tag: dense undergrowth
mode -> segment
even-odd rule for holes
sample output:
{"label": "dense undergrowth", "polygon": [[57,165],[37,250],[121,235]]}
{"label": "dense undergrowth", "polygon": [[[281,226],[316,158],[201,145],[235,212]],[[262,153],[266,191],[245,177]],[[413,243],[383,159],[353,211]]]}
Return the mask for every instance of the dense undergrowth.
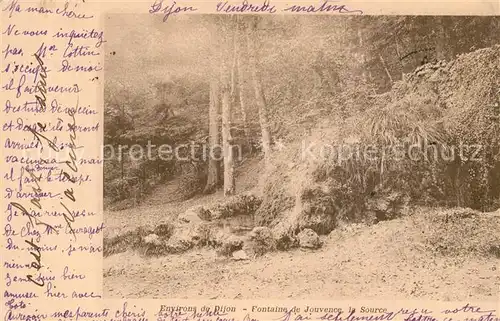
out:
{"label": "dense undergrowth", "polygon": [[[264,186],[266,196],[256,219],[292,234],[309,227],[320,234],[330,233],[341,221],[371,223],[404,215],[412,207],[419,205],[435,205],[451,207],[468,207],[482,211],[496,210],[500,194],[499,124],[500,70],[500,45],[459,56],[455,61],[424,65],[395,85],[392,91],[374,100],[370,108],[341,122],[331,118],[320,123],[304,141],[317,147],[304,158],[300,158],[302,144],[293,144],[274,157],[275,167],[287,169],[272,171]],[[376,150],[374,158],[366,156],[367,147]],[[325,154],[325,145],[330,149]],[[338,155],[343,151],[349,154]]]}

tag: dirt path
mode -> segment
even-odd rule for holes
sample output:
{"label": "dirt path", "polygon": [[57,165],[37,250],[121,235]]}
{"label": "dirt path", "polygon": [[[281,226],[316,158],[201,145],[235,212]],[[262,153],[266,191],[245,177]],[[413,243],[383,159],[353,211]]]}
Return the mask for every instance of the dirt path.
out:
{"label": "dirt path", "polygon": [[253,261],[235,261],[218,257],[210,250],[196,250],[180,255],[173,255],[157,258],[144,258],[130,252],[114,255],[104,259],[104,292],[106,297],[147,298],[167,298],[290,299],[343,299],[348,298],[371,299],[489,300],[496,301],[500,281],[499,268],[500,260],[495,258],[460,257],[444,257],[426,250],[424,245],[419,243],[417,234],[407,233],[411,223],[407,220],[396,220],[379,224],[368,228],[349,231],[337,231],[328,237],[323,248],[314,252],[298,250],[287,252],[270,253]]}
{"label": "dirt path", "polygon": [[[104,210],[104,223],[106,227],[104,230],[104,237],[109,238],[135,229],[140,226],[147,227],[145,226],[153,227],[159,224],[173,220],[179,214],[196,205],[204,205],[209,206],[224,199],[222,191],[208,195],[198,195],[185,201],[178,191],[180,177],[173,180],[163,185],[159,185],[138,207],[116,211]],[[239,193],[250,190],[256,186],[260,168],[258,158],[252,158],[241,164],[237,171],[236,175],[238,180],[237,191]]]}

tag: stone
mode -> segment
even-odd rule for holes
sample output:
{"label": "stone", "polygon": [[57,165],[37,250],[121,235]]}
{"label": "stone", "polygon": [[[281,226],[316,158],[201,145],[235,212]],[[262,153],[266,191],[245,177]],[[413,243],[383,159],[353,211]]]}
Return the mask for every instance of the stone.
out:
{"label": "stone", "polygon": [[153,232],[155,234],[160,238],[164,240],[168,239],[173,233],[174,229],[174,226],[170,224],[166,223],[163,223],[156,226]]}
{"label": "stone", "polygon": [[158,235],[154,234],[150,234],[146,236],[145,236],[143,240],[146,244],[161,245],[161,242]]}
{"label": "stone", "polygon": [[279,222],[272,230],[273,237],[276,245],[277,250],[283,251],[288,250],[296,246],[296,241],[293,237],[292,239],[290,228],[287,228],[287,225],[283,222]]}
{"label": "stone", "polygon": [[228,256],[237,251],[242,249],[243,245],[243,239],[234,235],[232,235],[223,240],[222,239],[222,244],[220,247],[217,252],[219,255]]}
{"label": "stone", "polygon": [[240,250],[233,253],[232,256],[234,260],[249,260],[249,258],[247,254],[244,250]]}
{"label": "stone", "polygon": [[205,215],[206,210],[202,207],[204,206],[199,205],[191,208],[187,210],[183,213],[179,214],[178,219],[179,222],[184,223],[199,223],[203,221],[207,221],[211,219]]}
{"label": "stone", "polygon": [[300,247],[305,248],[316,249],[320,247],[321,247],[321,242],[319,237],[317,233],[310,229],[303,229],[297,236],[299,243]]}
{"label": "stone", "polygon": [[206,224],[203,223],[199,224],[187,224],[177,227],[167,242],[166,245],[168,252],[173,253],[181,253],[186,251],[196,246],[205,245],[207,241],[209,230]]}

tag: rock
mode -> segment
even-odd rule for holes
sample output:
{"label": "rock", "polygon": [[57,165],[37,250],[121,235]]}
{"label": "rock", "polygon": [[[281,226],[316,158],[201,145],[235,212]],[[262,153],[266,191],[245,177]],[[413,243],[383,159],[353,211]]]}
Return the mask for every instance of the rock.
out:
{"label": "rock", "polygon": [[296,246],[296,240],[290,235],[292,234],[290,228],[287,228],[285,223],[283,222],[279,222],[272,230],[272,232],[275,243],[278,250],[283,251],[287,250]]}
{"label": "rock", "polygon": [[236,251],[238,251],[242,249],[244,243],[242,238],[234,235],[231,235],[225,239],[220,247],[217,251],[218,254],[221,255],[225,256],[229,256]]}
{"label": "rock", "polygon": [[321,242],[319,237],[317,233],[310,229],[304,229],[299,233],[297,237],[298,237],[300,247],[307,248],[315,249],[320,247],[321,246]]}
{"label": "rock", "polygon": [[178,220],[182,223],[199,223],[203,221],[209,221],[211,216],[206,214],[210,214],[203,206],[199,205],[189,209],[183,213],[182,213],[178,216]]}
{"label": "rock", "polygon": [[249,260],[249,258],[246,252],[242,250],[240,250],[233,253],[232,256],[234,260]]}
{"label": "rock", "polygon": [[165,224],[160,224],[156,226],[153,232],[155,234],[162,239],[166,240],[167,239],[172,235],[174,230],[174,226],[173,225],[168,223],[163,223]]}
{"label": "rock", "polygon": [[236,216],[241,215],[253,215],[263,201],[261,199],[250,192],[247,192],[240,195],[236,195],[229,198],[222,203],[219,204],[210,208],[209,212],[210,212],[212,220],[222,219]]}
{"label": "rock", "polygon": [[202,223],[200,224],[188,224],[180,226],[176,228],[173,234],[167,242],[166,245],[168,253],[179,253],[184,252],[196,246],[201,245],[205,245],[209,236],[210,230],[206,223]]}
{"label": "rock", "polygon": [[186,239],[176,238],[171,238],[167,243],[165,247],[166,247],[168,253],[181,253],[186,251],[192,248],[193,247],[193,243]]}
{"label": "rock", "polygon": [[146,244],[161,245],[161,242],[158,235],[154,234],[149,234],[143,238],[143,240]]}

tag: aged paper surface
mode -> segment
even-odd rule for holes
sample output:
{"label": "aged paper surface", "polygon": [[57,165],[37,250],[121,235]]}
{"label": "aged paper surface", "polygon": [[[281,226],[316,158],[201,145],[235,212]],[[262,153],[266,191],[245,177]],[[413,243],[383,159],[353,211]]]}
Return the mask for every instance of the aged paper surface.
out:
{"label": "aged paper surface", "polygon": [[[500,120],[500,5],[499,1],[368,2],[220,1],[126,1],[34,2],[11,0],[1,2],[2,169],[2,317],[6,320],[415,320],[499,320],[500,260],[500,161],[498,143]],[[404,147],[403,155],[378,154],[372,149]],[[429,150],[439,156],[429,163]]]}

